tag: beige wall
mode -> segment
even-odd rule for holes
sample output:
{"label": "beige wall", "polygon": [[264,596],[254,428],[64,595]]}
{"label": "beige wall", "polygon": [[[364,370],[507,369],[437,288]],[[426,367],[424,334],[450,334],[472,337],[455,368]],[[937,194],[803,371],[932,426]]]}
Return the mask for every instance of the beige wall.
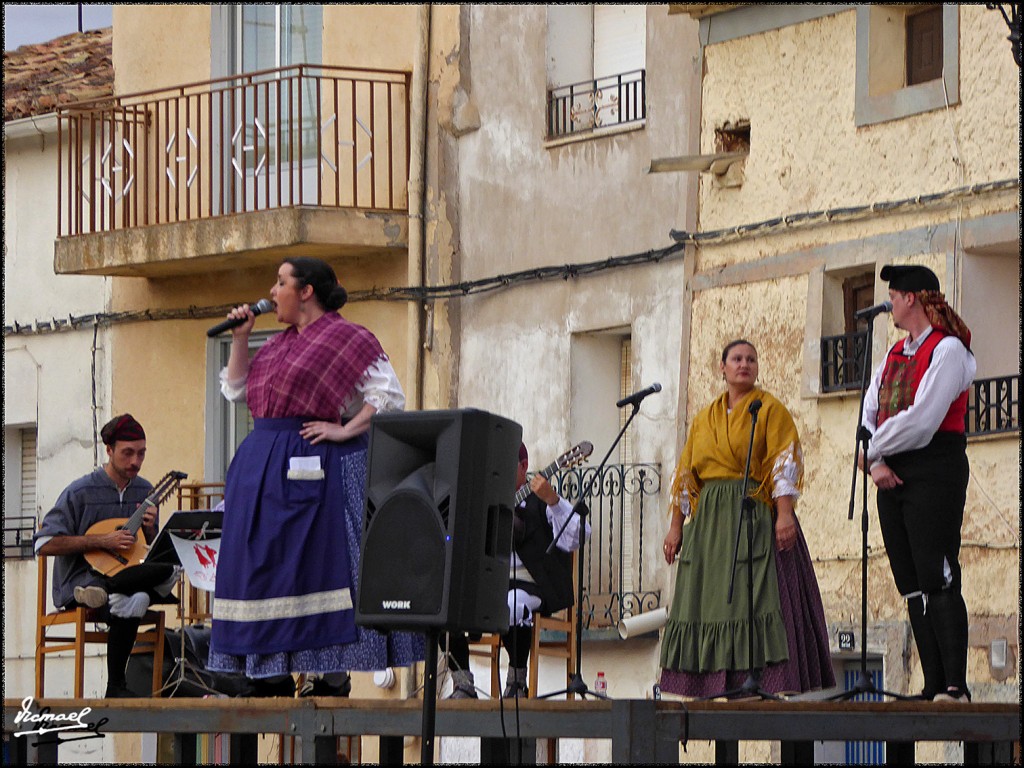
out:
{"label": "beige wall", "polygon": [[115,73],[115,94],[130,94],[160,88],[184,85],[211,79],[211,5],[134,5],[126,4],[113,7],[113,46],[112,55]]}
{"label": "beige wall", "polygon": [[323,6],[324,39],[323,64],[411,71],[414,59],[416,27],[416,5],[335,4]]}

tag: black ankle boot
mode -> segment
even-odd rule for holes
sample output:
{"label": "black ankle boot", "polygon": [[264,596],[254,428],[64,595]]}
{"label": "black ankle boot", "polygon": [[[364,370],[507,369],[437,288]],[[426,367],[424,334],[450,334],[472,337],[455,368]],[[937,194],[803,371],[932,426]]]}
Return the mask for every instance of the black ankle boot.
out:
{"label": "black ankle boot", "polygon": [[[918,650],[924,677],[924,687],[920,698],[929,700],[947,688],[939,645],[930,621],[925,612],[922,595],[918,595],[907,599],[907,606],[916,646]],[[928,610],[932,609],[929,603]]]}
{"label": "black ankle boot", "polygon": [[930,624],[938,646],[946,684],[943,689],[950,688],[962,692],[967,692],[966,680],[968,645],[968,616],[966,606],[960,591],[942,590],[928,595],[926,617]]}

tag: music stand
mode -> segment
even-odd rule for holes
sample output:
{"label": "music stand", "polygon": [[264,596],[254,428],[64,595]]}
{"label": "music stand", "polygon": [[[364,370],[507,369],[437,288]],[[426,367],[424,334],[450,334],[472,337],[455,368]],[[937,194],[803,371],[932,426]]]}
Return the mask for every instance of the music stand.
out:
{"label": "music stand", "polygon": [[[193,511],[180,511],[172,514],[151,547],[145,561],[182,565],[172,539],[172,534],[191,541],[200,541],[220,537],[223,521],[223,511],[197,510]],[[169,689],[168,698],[172,696],[185,681],[213,695],[220,692],[208,686],[197,668],[186,659],[185,640],[185,602],[184,569],[178,573],[180,653],[166,682],[156,693],[162,694]],[[192,674],[190,680],[185,677],[190,670]]]}

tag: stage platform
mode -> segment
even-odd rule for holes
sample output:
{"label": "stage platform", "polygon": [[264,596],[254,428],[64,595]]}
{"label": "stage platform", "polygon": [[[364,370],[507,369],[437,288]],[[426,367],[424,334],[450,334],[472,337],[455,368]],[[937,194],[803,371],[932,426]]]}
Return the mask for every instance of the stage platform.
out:
{"label": "stage platform", "polygon": [[[549,738],[611,739],[614,764],[678,763],[680,744],[692,740],[715,741],[717,763],[738,764],[739,741],[781,742],[781,764],[811,764],[814,741],[872,740],[885,742],[887,763],[913,764],[915,742],[964,741],[964,764],[1003,765],[1020,762],[1021,707],[1015,704],[904,702],[778,702],[754,700],[739,702],[694,702],[638,700],[551,701],[527,699],[516,705],[510,700],[447,700],[437,702],[435,736],[481,736],[481,763],[500,762],[509,744],[504,737],[519,736],[527,742]],[[230,764],[255,764],[255,734],[266,733],[300,737],[296,752],[304,763],[335,764],[337,736],[379,736],[381,765],[403,762],[403,737],[422,735],[421,700],[395,701],[324,698],[217,699],[44,699],[39,701],[4,699],[3,729],[10,760],[17,764],[56,763],[60,756],[58,740],[120,732],[174,734],[174,763],[195,764],[195,733],[230,733]],[[52,727],[77,723],[83,727],[38,735],[42,722],[24,716],[26,711],[36,716],[43,712],[74,719],[48,723]],[[526,748],[523,762],[533,762],[533,752]]]}

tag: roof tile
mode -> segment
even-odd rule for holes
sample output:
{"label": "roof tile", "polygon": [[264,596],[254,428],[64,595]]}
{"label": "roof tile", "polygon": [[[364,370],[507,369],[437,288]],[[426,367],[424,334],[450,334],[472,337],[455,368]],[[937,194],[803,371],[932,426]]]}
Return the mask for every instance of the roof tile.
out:
{"label": "roof tile", "polygon": [[112,28],[107,28],[65,35],[44,43],[22,46],[3,55],[4,122],[53,112],[60,105],[113,95],[114,76],[111,52]]}

